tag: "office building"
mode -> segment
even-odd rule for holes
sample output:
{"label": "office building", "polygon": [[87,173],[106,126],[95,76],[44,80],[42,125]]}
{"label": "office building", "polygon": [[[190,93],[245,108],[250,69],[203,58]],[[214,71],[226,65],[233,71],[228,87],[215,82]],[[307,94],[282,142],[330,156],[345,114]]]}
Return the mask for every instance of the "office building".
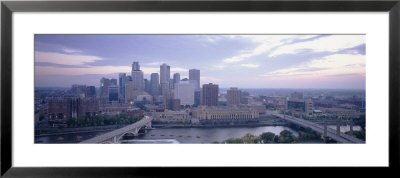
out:
{"label": "office building", "polygon": [[180,74],[178,73],[174,73],[173,78],[173,80],[174,84],[175,84],[180,82]]}
{"label": "office building", "polygon": [[111,79],[110,81],[110,85],[119,85],[117,83],[117,79]]}
{"label": "office building", "polygon": [[78,97],[83,97],[81,98],[85,97],[86,89],[86,85],[81,85],[76,84],[72,85],[72,87],[71,92],[73,96]]}
{"label": "office building", "polygon": [[299,100],[303,99],[303,93],[299,92],[294,92],[292,93],[291,94],[290,100],[291,99],[299,99]]}
{"label": "office building", "polygon": [[99,100],[93,97],[83,98],[75,97],[72,97],[68,98],[52,98],[48,100],[48,116],[50,120],[55,119],[64,119],[79,118],[85,116],[93,116],[97,114],[99,110]]}
{"label": "office building", "polygon": [[200,90],[200,70],[196,69],[190,69],[189,72],[189,80],[191,80],[196,81],[195,88],[196,91]]}
{"label": "office building", "polygon": [[248,107],[226,106],[216,106],[212,107],[204,106],[200,106],[193,109],[192,110],[192,116],[200,120],[255,120],[259,119],[259,112],[253,108],[252,107]]}
{"label": "office building", "polygon": [[151,89],[151,94],[154,95],[158,95],[160,94],[159,91],[160,90],[159,77],[158,73],[153,73],[152,72],[150,81]]}
{"label": "office building", "polygon": [[164,94],[165,93],[169,91],[170,74],[170,66],[166,65],[168,64],[165,64],[165,63],[160,66],[160,83],[163,96]]}
{"label": "office building", "polygon": [[140,68],[139,62],[134,61],[132,65],[132,71],[136,71],[141,69]]}
{"label": "office building", "polygon": [[95,86],[87,86],[86,89],[85,97],[96,97],[96,91]]}
{"label": "office building", "polygon": [[111,84],[111,83],[110,79],[106,78],[103,77],[100,81],[100,103],[102,104],[106,104],[108,101],[108,89]]}
{"label": "office building", "polygon": [[125,100],[125,89],[124,85],[125,86],[127,81],[127,77],[125,73],[120,73],[119,76],[119,90],[120,100],[123,101]]}
{"label": "office building", "polygon": [[233,87],[228,90],[227,91],[227,105],[231,106],[233,105],[237,105],[241,104],[241,91],[237,89],[239,88],[237,88]]}
{"label": "office building", "polygon": [[174,79],[170,79],[169,84],[169,89],[172,90],[174,89]]}
{"label": "office building", "polygon": [[134,89],[133,82],[132,80],[131,80],[127,82],[125,86],[125,103],[129,103],[134,102],[134,101],[140,93],[140,91],[136,89]]}
{"label": "office building", "polygon": [[312,115],[314,109],[313,104],[314,103],[310,100],[306,100],[302,99],[303,100],[297,99],[295,100],[288,100],[287,103],[287,109],[292,112],[297,113],[304,113],[308,115]]}
{"label": "office building", "polygon": [[167,103],[166,109],[175,111],[179,111],[180,110],[181,102],[180,104],[180,99],[169,99],[168,98]]}
{"label": "office building", "polygon": [[140,69],[140,66],[138,62],[133,62],[132,67],[131,75],[133,83],[134,90],[135,89],[142,91],[144,90],[144,86],[143,73]]}
{"label": "office building", "polygon": [[194,103],[194,98],[195,86],[192,84],[188,82],[182,82],[175,84],[174,95],[174,99],[179,99],[181,105],[193,105]]}
{"label": "office building", "polygon": [[109,103],[114,102],[118,102],[119,100],[119,87],[116,85],[110,85],[108,91],[109,91],[108,98]]}
{"label": "office building", "polygon": [[149,94],[151,93],[151,88],[150,81],[148,79],[144,79],[144,91]]}
{"label": "office building", "polygon": [[201,91],[195,91],[194,94],[194,105],[196,106],[201,105]]}
{"label": "office building", "polygon": [[218,104],[218,97],[219,89],[218,85],[210,83],[208,84],[204,84],[202,90],[202,105],[211,106],[217,106]]}

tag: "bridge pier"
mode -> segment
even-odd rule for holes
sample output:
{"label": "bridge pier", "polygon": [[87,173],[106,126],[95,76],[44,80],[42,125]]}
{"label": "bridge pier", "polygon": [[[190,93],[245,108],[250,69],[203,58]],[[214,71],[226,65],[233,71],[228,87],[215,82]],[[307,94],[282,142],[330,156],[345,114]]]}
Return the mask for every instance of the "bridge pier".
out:
{"label": "bridge pier", "polygon": [[324,140],[327,136],[327,122],[328,121],[324,120],[324,135],[323,133]]}
{"label": "bridge pier", "polygon": [[350,135],[353,135],[353,122],[354,121],[350,120]]}
{"label": "bridge pier", "polygon": [[340,135],[340,121],[337,121],[336,126],[336,133],[339,137]]}
{"label": "bridge pier", "polygon": [[145,125],[145,128],[150,129],[152,128],[151,123],[150,121],[149,123]]}

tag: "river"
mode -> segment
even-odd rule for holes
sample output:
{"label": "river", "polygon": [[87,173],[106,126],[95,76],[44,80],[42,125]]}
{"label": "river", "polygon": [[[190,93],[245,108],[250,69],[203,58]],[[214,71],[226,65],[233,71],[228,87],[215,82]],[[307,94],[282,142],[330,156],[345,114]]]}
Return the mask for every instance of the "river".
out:
{"label": "river", "polygon": [[[220,142],[225,140],[229,138],[240,138],[249,133],[257,136],[265,132],[271,132],[277,135],[283,130],[287,130],[291,131],[294,135],[298,136],[298,132],[294,131],[294,130],[284,126],[259,126],[255,127],[241,127],[219,128],[156,128],[152,130],[147,130],[145,134],[140,135],[137,137],[132,139],[124,138],[120,140],[120,143],[127,144],[146,144],[159,143],[163,144],[166,143],[170,144],[179,143],[210,143],[216,141]],[[100,135],[108,131],[103,131],[101,132],[73,133],[74,134],[57,135],[51,136],[35,137],[35,143],[77,143],[84,140]],[[346,126],[341,126],[341,131],[348,131],[350,127]],[[360,126],[356,126],[352,129],[356,130],[360,130]],[[337,128],[334,126],[328,126],[335,130]]]}
{"label": "river", "polygon": [[[271,132],[278,135],[281,131],[286,130],[291,131],[294,135],[298,135],[297,132],[287,127],[281,126],[258,126],[256,127],[242,127],[220,128],[156,128],[152,130],[147,130],[145,134],[133,139],[121,139],[119,143],[188,143],[210,143],[214,141],[220,142],[229,138],[239,138],[243,136],[248,133],[255,135],[259,135],[264,132]],[[87,133],[79,133],[60,135],[37,137],[35,137],[35,143],[77,143],[86,139],[103,134],[104,132],[91,132]]]}

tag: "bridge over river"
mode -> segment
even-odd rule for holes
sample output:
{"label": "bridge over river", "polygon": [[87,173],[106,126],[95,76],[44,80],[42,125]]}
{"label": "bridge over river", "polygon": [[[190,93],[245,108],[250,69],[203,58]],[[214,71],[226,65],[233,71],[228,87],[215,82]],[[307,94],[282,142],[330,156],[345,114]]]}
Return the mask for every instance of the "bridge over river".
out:
{"label": "bridge over river", "polygon": [[104,134],[81,142],[79,142],[84,144],[97,143],[118,143],[118,142],[123,135],[130,133],[136,136],[138,135],[140,129],[143,128],[147,129],[151,128],[151,122],[153,118],[148,116],[145,116],[144,118],[130,125],[124,127]]}
{"label": "bridge over river", "polygon": [[282,114],[279,114],[275,112],[267,111],[268,114],[275,116],[290,122],[304,127],[308,127],[317,132],[324,135],[326,138],[326,136],[331,138],[336,141],[342,143],[365,143],[365,141],[359,139],[349,135],[340,132],[330,128],[325,125],[320,125],[306,120],[300,119],[295,117]]}

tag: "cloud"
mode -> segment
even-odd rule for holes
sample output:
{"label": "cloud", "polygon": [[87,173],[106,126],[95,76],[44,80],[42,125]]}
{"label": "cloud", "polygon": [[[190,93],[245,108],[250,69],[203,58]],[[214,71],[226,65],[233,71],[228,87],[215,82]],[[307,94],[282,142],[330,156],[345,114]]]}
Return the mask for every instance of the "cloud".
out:
{"label": "cloud", "polygon": [[305,50],[310,50],[313,52],[335,52],[349,48],[355,47],[360,45],[365,44],[365,36],[363,35],[333,35],[327,37],[315,39],[316,40],[307,41],[296,43],[281,46],[272,51],[268,56],[270,57],[274,57],[285,54],[294,54],[299,53]]}
{"label": "cloud", "polygon": [[321,76],[335,75],[344,74],[358,74],[365,75],[365,56],[357,54],[356,55],[352,54],[335,54],[312,60],[304,64],[298,66],[282,69],[276,70],[268,73],[262,76],[273,77],[278,77],[282,76],[299,78],[298,77],[312,76],[314,77]]}
{"label": "cloud", "polygon": [[68,48],[63,48],[62,50],[67,53],[80,53],[83,51],[80,50]]}
{"label": "cloud", "polygon": [[64,54],[53,52],[45,52],[35,51],[35,62],[44,62],[56,64],[69,65],[83,65],[101,60],[103,60],[102,58],[95,56],[86,55],[72,54]]}
{"label": "cloud", "polygon": [[[99,74],[103,74],[126,73],[131,76],[131,66],[90,66],[86,65],[83,67],[76,67],[68,66],[70,67],[58,66],[42,66],[36,65],[35,68],[35,75],[66,75],[73,76],[78,75]],[[159,67],[141,67],[141,71],[142,70],[144,74],[159,73],[160,69]],[[188,71],[187,69],[176,67],[178,68],[171,68],[171,72],[183,72]]]}
{"label": "cloud", "polygon": [[229,38],[234,39],[242,39],[249,40],[254,43],[258,44],[254,49],[250,50],[242,51],[239,55],[223,59],[223,62],[228,63],[234,63],[242,61],[250,58],[256,56],[266,53],[273,50],[274,49],[285,44],[297,42],[295,41],[300,40],[305,40],[310,39],[316,37],[316,35],[230,35]]}
{"label": "cloud", "polygon": [[256,68],[260,66],[257,64],[241,64],[241,66],[251,68]]}
{"label": "cloud", "polygon": [[98,74],[106,74],[119,73],[126,72],[126,73],[130,72],[131,68],[130,66],[89,66],[85,68],[67,68],[48,66],[35,66],[35,75],[68,75],[72,76],[77,75]]}

